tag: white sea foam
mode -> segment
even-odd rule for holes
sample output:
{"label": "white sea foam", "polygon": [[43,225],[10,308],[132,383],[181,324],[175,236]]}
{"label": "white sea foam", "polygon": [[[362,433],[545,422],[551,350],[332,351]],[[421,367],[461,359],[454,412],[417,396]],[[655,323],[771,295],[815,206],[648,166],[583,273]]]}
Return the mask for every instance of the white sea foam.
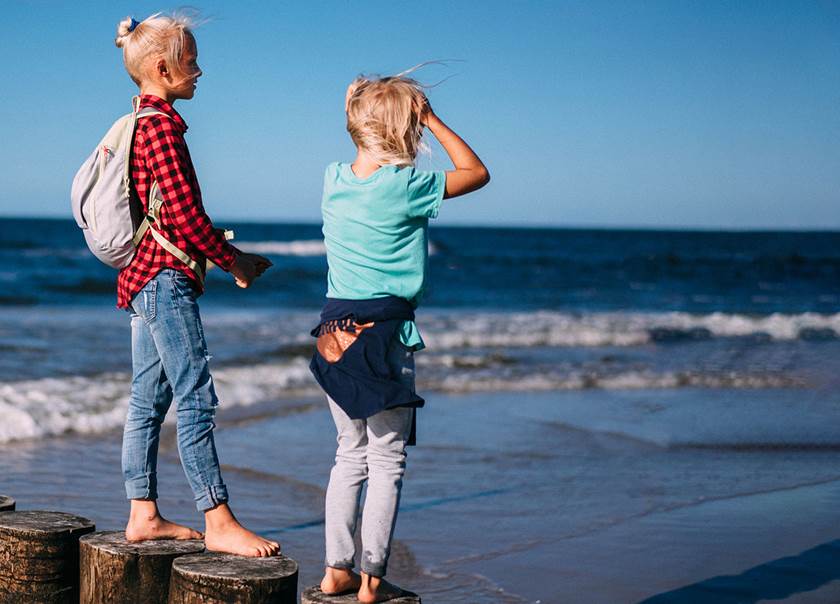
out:
{"label": "white sea foam", "polygon": [[[272,241],[236,242],[236,246],[242,250],[251,253],[282,256],[322,256],[326,255],[326,248],[323,240],[318,239],[314,240]],[[437,247],[430,241],[428,245],[429,254],[434,256],[438,251]]]}
{"label": "white sea foam", "polygon": [[635,371],[631,370],[610,374],[574,371],[567,373],[534,373],[513,379],[502,376],[483,375],[477,376],[466,373],[451,374],[432,384],[434,389],[452,393],[483,392],[559,391],[599,389],[604,390],[656,390],[694,387],[714,389],[719,388],[742,389],[799,387],[803,385],[799,380],[783,375],[755,373],[724,372],[714,373]]}
{"label": "white sea foam", "polygon": [[[67,432],[92,433],[119,427],[124,420],[129,393],[129,374],[115,372],[91,376],[78,376],[0,383],[0,413],[4,419],[0,427],[0,442],[57,435]],[[476,356],[469,361],[476,369],[439,372],[421,380],[420,389],[456,393],[471,392],[579,390],[598,389],[665,389],[687,387],[716,388],[772,388],[798,386],[796,380],[782,375],[728,372],[708,373],[638,371],[634,370],[603,373],[575,370],[545,371],[535,367],[532,372],[519,367],[516,373],[509,374],[485,369],[495,361],[488,359],[485,367]],[[319,391],[309,372],[307,359],[299,357],[288,360],[251,365],[222,367],[214,370],[214,380],[222,407],[244,406],[303,395],[317,395]]]}
{"label": "white sea foam", "polygon": [[[0,383],[0,416],[4,420],[0,425],[0,442],[57,435],[67,432],[89,433],[105,431],[122,425],[127,410],[130,376],[126,373],[113,372],[91,376],[75,376]],[[299,358],[283,363],[275,363],[245,367],[223,367],[213,371],[214,381],[221,403],[226,406],[246,405],[273,400],[303,392],[316,393],[306,359]]]}
{"label": "white sea foam", "polygon": [[78,432],[97,432],[119,425],[124,417],[125,410],[122,404],[128,385],[128,376],[116,373],[110,373],[92,377],[76,376],[0,383],[0,414],[3,418],[0,428],[0,442],[59,434],[72,430]]}
{"label": "white sea foam", "polygon": [[759,336],[779,341],[796,339],[810,330],[840,334],[840,314],[823,315],[818,313],[784,314],[779,313],[763,316],[721,313],[698,315],[681,312],[655,313],[637,313],[615,312],[577,314],[543,311],[538,312],[445,314],[428,316],[421,312],[421,324],[427,344],[434,349],[452,349],[468,347],[517,347],[548,346],[552,347],[631,346],[643,345],[658,339]]}
{"label": "white sea foam", "polygon": [[[417,317],[430,351],[418,355],[420,389],[448,392],[509,391],[676,389],[687,387],[735,389],[800,387],[809,375],[775,360],[773,349],[763,349],[762,362],[721,358],[700,367],[689,358],[665,352],[674,363],[623,361],[598,361],[598,355],[579,358],[577,352],[530,353],[522,348],[545,347],[641,346],[663,337],[656,330],[672,330],[676,336],[666,334],[664,339],[760,336],[764,340],[784,342],[800,338],[806,329],[840,334],[840,315],[810,314],[755,316],[718,313],[700,316],[686,313],[596,313],[578,314],[544,311],[529,313],[478,312],[468,313],[428,309]],[[106,372],[101,374],[0,381],[0,442],[23,438],[36,438],[69,432],[96,432],[120,426],[126,410],[130,377],[127,372]],[[289,344],[282,353],[243,358],[214,366],[214,377],[222,406],[246,405],[319,393],[308,369],[307,354],[298,345],[312,342],[303,329],[315,320],[315,312],[286,312],[276,320],[264,314],[243,316],[239,311],[232,314],[208,313],[207,328],[239,342],[257,338],[263,347],[272,342]],[[48,312],[18,314],[0,324],[0,335],[21,348],[48,341],[63,350],[61,337],[78,338],[64,326],[70,310],[52,315]],[[114,330],[100,328],[101,343],[94,338],[94,348],[84,350],[85,362],[78,367],[89,367],[99,345],[109,358],[118,352],[107,347],[117,341]],[[72,317],[76,330],[89,335],[85,315]],[[72,371],[75,363],[61,360],[62,371]],[[45,333],[32,340],[36,327]]]}
{"label": "white sea foam", "polygon": [[246,252],[260,254],[286,256],[322,256],[326,254],[326,249],[322,239],[312,240],[274,241],[236,242],[236,246],[240,249]]}

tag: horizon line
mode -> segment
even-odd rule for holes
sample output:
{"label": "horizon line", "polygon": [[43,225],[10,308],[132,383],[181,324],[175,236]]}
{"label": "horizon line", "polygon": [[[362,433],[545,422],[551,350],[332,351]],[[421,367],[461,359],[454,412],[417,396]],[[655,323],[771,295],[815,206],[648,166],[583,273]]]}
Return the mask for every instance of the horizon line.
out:
{"label": "horizon line", "polygon": [[[508,229],[535,230],[585,230],[608,231],[648,231],[681,232],[786,233],[840,233],[840,225],[831,227],[805,226],[782,227],[778,226],[721,226],[629,224],[625,225],[573,223],[561,224],[539,224],[527,222],[517,223],[481,223],[443,222],[436,220],[433,224],[443,228]],[[259,225],[278,224],[316,226],[321,224],[319,220],[303,218],[271,219],[244,219],[220,216],[213,222],[221,222]],[[28,220],[73,221],[72,216],[58,215],[30,215],[8,214],[0,212],[0,220]]]}

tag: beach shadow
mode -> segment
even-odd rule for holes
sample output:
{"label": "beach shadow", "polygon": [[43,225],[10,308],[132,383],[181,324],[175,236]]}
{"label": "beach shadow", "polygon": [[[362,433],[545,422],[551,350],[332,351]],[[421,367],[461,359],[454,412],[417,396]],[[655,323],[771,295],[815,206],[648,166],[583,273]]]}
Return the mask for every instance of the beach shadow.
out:
{"label": "beach shadow", "polygon": [[777,559],[751,568],[738,575],[725,575],[714,577],[642,600],[639,604],[749,604],[764,600],[780,600],[798,593],[812,591],[832,581],[840,579],[840,539],[825,543],[794,556]]}

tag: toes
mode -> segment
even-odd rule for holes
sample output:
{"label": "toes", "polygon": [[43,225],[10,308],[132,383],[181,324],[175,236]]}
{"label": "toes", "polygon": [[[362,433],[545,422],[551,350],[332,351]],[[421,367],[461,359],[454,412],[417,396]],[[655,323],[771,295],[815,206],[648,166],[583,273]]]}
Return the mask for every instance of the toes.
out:
{"label": "toes", "polygon": [[263,539],[263,540],[268,547],[274,552],[279,552],[280,550],[280,544],[275,541],[273,541],[270,539]]}

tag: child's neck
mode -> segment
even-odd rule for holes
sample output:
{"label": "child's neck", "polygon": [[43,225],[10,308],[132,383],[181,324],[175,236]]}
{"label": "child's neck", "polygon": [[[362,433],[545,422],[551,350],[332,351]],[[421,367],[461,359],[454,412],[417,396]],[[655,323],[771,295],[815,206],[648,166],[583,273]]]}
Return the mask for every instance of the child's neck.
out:
{"label": "child's neck", "polygon": [[355,160],[351,165],[351,169],[357,178],[366,178],[372,174],[382,166],[371,158],[366,152],[359,150]]}
{"label": "child's neck", "polygon": [[171,105],[174,103],[177,98],[171,91],[164,87],[151,82],[144,82],[140,87],[140,95],[150,95],[158,97]]}

